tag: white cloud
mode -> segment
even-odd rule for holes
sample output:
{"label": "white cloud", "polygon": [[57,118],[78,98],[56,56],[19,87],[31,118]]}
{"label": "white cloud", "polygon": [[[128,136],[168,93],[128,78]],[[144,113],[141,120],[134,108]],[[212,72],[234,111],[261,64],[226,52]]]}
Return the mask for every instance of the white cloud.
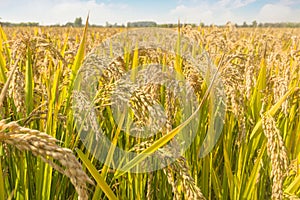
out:
{"label": "white cloud", "polygon": [[[105,24],[106,21],[113,23],[120,23],[124,22],[124,17],[128,15],[128,19],[132,19],[132,11],[130,7],[125,4],[98,3],[94,0],[85,1],[75,0],[53,0],[41,1],[35,0],[31,1],[27,0],[22,0],[17,4],[21,4],[25,6],[15,6],[16,3],[12,1],[7,5],[7,9],[3,8],[5,7],[0,8],[0,15],[3,21],[18,22],[30,21],[35,22],[39,22],[43,25],[60,23],[61,24],[68,22],[73,22],[76,17],[80,17],[85,18],[90,12],[90,24]],[[13,8],[15,9],[9,9],[9,7]]]}
{"label": "white cloud", "polygon": [[231,21],[235,23],[241,24],[245,21],[249,23],[257,19],[260,22],[299,22],[300,18],[300,9],[295,8],[300,5],[300,0],[279,0],[275,3],[271,4],[266,4],[261,7],[251,7],[251,9],[247,9],[247,6],[256,2],[258,0],[219,0],[216,2],[202,1],[201,3],[199,2],[197,6],[191,6],[183,3],[179,5],[170,12],[170,16],[177,16],[177,18],[182,18],[189,22],[193,22],[198,23],[200,20],[207,24],[224,24],[228,21]]}
{"label": "white cloud", "polygon": [[90,16],[90,23],[99,24],[105,24],[106,21],[113,23],[117,22],[118,23],[122,23],[124,16],[128,15],[128,13],[130,13],[131,8],[130,8],[125,4],[117,4],[107,3],[109,4],[102,3],[98,3],[94,0],[89,0],[91,1],[82,2],[84,1],[69,2],[61,3],[54,6],[51,11],[53,14],[67,19],[68,21],[73,20],[77,17],[80,16],[85,17],[89,12]]}
{"label": "white cloud", "polygon": [[173,18],[182,20],[186,22],[194,22],[198,23],[201,21],[199,20],[212,21],[213,19],[213,13],[211,9],[208,6],[204,5],[205,6],[190,7],[183,5],[178,5],[178,6],[169,12],[169,16]]}
{"label": "white cloud", "polygon": [[219,0],[216,4],[215,6],[218,6],[222,8],[232,9],[233,8],[238,8],[246,6],[251,3],[255,2],[257,0],[233,0],[235,1],[229,0]]}
{"label": "white cloud", "polygon": [[[269,22],[299,22],[300,16],[300,10],[298,9],[293,9],[292,7],[282,3],[280,4],[267,4],[262,7],[259,13],[258,21]],[[285,3],[287,2],[286,0]]]}
{"label": "white cloud", "polygon": [[298,4],[299,5],[300,4],[300,0],[280,0],[279,3],[281,5],[286,5],[291,6],[289,5],[294,5]]}
{"label": "white cloud", "polygon": [[234,15],[233,7],[237,5],[232,5],[232,1],[228,0],[221,0],[214,4],[204,2],[201,4],[197,6],[192,6],[178,5],[177,7],[170,11],[170,15],[184,20],[188,22],[199,23],[200,21],[205,23],[208,24],[224,24],[229,21],[236,22],[237,22],[237,16]]}
{"label": "white cloud", "polygon": [[235,0],[233,4],[235,9],[236,8],[244,7],[250,4],[255,2],[257,0]]}

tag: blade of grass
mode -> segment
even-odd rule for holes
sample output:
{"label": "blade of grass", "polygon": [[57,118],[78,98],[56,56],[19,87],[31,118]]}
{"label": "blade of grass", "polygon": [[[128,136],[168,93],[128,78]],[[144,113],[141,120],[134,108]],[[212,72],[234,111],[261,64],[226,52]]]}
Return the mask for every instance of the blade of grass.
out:
{"label": "blade of grass", "polygon": [[[5,59],[2,53],[2,51],[0,51],[0,82],[3,83],[5,82],[7,78],[6,77],[5,73],[6,69],[5,70],[6,63]],[[0,43],[1,45],[1,41],[0,39]]]}
{"label": "blade of grass", "polygon": [[217,177],[217,173],[213,167],[212,170],[212,186],[214,187],[212,187],[214,191],[217,198],[217,199],[221,199],[222,195],[222,191],[221,193],[222,189],[221,185],[218,175]]}
{"label": "blade of grass", "polygon": [[2,168],[2,162],[0,158],[0,200],[4,200],[5,198],[5,196],[4,196],[6,192],[5,193],[4,183],[4,179],[2,171],[3,171]]}
{"label": "blade of grass", "polygon": [[254,165],[252,169],[250,177],[248,178],[248,182],[247,182],[245,190],[243,192],[243,199],[251,198],[251,196],[254,190],[254,187],[257,185],[255,184],[257,177],[258,177],[261,164],[260,165],[263,156],[265,152],[266,146],[266,139],[265,141],[262,145],[261,149]]}
{"label": "blade of grass", "polygon": [[6,77],[5,73],[6,69],[5,70],[6,62],[5,57],[3,55],[3,49],[2,44],[6,41],[6,37],[3,30],[1,26],[0,27],[0,82],[4,83],[5,81],[6,83]]}
{"label": "blade of grass", "polygon": [[34,105],[33,104],[33,96],[34,82],[32,68],[32,61],[31,50],[28,43],[27,49],[27,53],[26,51],[27,56],[26,61],[25,80],[25,100],[27,115],[29,115],[33,109]]}
{"label": "blade of grass", "polygon": [[251,108],[252,108],[253,115],[257,120],[259,117],[259,111],[261,110],[262,104],[261,100],[263,96],[262,92],[266,87],[266,76],[267,70],[264,56],[261,61],[260,67],[261,66],[258,78],[257,85],[254,90],[254,92],[251,104],[252,104]]}
{"label": "blade of grass", "polygon": [[132,65],[131,75],[130,79],[131,77],[131,81],[135,82],[135,80],[137,75],[138,65],[139,53],[138,44],[137,42],[134,50]]}
{"label": "blade of grass", "polygon": [[229,189],[230,199],[233,199],[234,185],[234,176],[232,172],[231,163],[231,161],[230,161],[228,153],[226,148],[223,148],[224,154],[225,170],[226,174],[228,178],[228,183]]}
{"label": "blade of grass", "polygon": [[300,173],[293,181],[285,190],[286,193],[293,194],[297,192],[298,190],[299,192],[300,186]]}
{"label": "blade of grass", "polygon": [[118,199],[113,192],[109,186],[98,172],[96,168],[94,166],[89,160],[87,156],[79,149],[76,149],[76,153],[77,152],[79,157],[83,162],[84,164],[87,168],[96,181],[98,185],[110,200],[118,200]]}
{"label": "blade of grass", "polygon": [[[298,90],[300,89],[298,87],[294,87],[292,88],[288,91],[286,93],[280,100],[267,111],[269,115],[274,116],[275,114],[286,99],[291,95]],[[261,118],[256,124],[252,131],[250,135],[250,140],[251,140],[256,137],[257,134],[259,129],[261,128],[262,124]]]}
{"label": "blade of grass", "polygon": [[106,179],[107,172],[111,162],[113,158],[113,155],[115,150],[119,135],[120,132],[125,118],[125,113],[127,112],[123,112],[120,120],[118,124],[118,126],[115,135],[113,139],[106,159],[102,170],[101,175],[104,180]]}
{"label": "blade of grass", "polygon": [[68,90],[68,95],[66,98],[67,101],[66,102],[65,111],[69,110],[69,106],[71,99],[72,92],[74,85],[74,81],[78,71],[84,59],[85,54],[85,50],[87,34],[88,25],[89,15],[86,20],[86,22],[82,38],[81,39],[80,45],[79,47],[73,64],[71,70],[70,82]]}

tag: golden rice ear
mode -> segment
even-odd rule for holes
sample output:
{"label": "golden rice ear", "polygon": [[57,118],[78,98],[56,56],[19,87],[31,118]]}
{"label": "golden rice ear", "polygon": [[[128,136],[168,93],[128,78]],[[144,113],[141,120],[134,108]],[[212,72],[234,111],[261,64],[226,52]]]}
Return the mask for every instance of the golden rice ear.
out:
{"label": "golden rice ear", "polygon": [[[206,199],[197,185],[194,179],[191,174],[188,164],[186,160],[182,155],[174,161],[174,162],[162,169],[167,178],[167,180],[171,187],[172,187],[173,199],[179,200],[182,199],[191,199],[204,200]],[[171,162],[170,158],[167,155],[177,154],[173,151],[176,147],[173,149],[167,148],[161,149],[155,153],[159,158],[165,162]],[[150,172],[148,179],[147,195],[147,199],[151,199],[151,196],[156,188],[151,187],[152,182],[153,178],[153,172]],[[134,149],[137,151],[142,151],[151,146],[153,142],[148,141],[135,146]]]}
{"label": "golden rice ear", "polygon": [[194,179],[191,175],[189,171],[189,168],[185,158],[183,157],[179,157],[175,162],[171,164],[167,167],[163,169],[164,172],[167,176],[168,181],[172,188],[174,195],[174,199],[178,199],[178,200],[183,198],[186,199],[191,199],[204,200],[206,199],[202,193],[200,189],[196,184]]}
{"label": "golden rice ear", "polygon": [[265,115],[267,116],[262,116],[262,126],[264,133],[267,138],[268,142],[267,143],[267,151],[269,158],[270,156],[271,164],[271,174],[270,176],[272,180],[272,199],[283,199],[283,185],[284,179],[287,175],[286,172],[288,168],[288,164],[289,160],[287,156],[286,148],[285,148],[283,139],[279,130],[276,126],[276,123],[273,117],[269,115]]}
{"label": "golden rice ear", "polygon": [[[60,147],[55,143],[59,141],[45,133],[39,131],[19,126],[16,122],[12,122],[6,123],[5,120],[0,120],[0,141],[14,146],[21,151],[31,151],[33,155],[42,157],[41,159],[59,172],[69,177],[76,190],[78,194],[78,199],[88,199],[87,187],[86,183],[93,184],[93,182],[86,174],[82,169],[81,164],[77,160],[73,153],[70,149]],[[50,158],[59,161],[60,165],[53,162]]]}

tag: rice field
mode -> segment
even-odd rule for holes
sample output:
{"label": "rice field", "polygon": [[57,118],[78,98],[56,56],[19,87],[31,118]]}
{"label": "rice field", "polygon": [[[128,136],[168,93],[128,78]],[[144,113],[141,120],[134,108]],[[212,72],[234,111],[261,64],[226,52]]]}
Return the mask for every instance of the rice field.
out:
{"label": "rice field", "polygon": [[[229,25],[223,28],[213,27],[199,27],[193,28],[189,26],[167,30],[179,36],[174,41],[194,41],[192,48],[194,53],[200,51],[207,52],[209,59],[203,61],[203,65],[212,64],[223,85],[224,99],[212,95],[211,85],[215,80],[203,76],[193,63],[175,53],[165,52],[159,48],[141,48],[141,43],[128,49],[126,41],[119,38],[118,43],[108,43],[108,51],[103,50],[103,42],[120,33],[131,31],[125,28],[89,28],[22,27],[16,28],[0,27],[0,199],[204,199],[300,199],[300,33],[300,29],[268,28],[237,28]],[[197,107],[187,108],[197,121],[191,121],[182,106],[183,99],[179,99],[175,90],[167,85],[150,83],[137,88],[129,84],[128,80],[135,79],[138,66],[143,66],[157,62],[164,72],[175,72],[192,87]],[[80,118],[77,112],[82,104],[77,99],[84,99],[78,91],[91,87],[94,93],[91,97],[95,110],[92,117],[87,112],[85,118]],[[130,108],[126,114],[113,112],[117,105],[113,100],[117,87],[133,91],[128,99]],[[173,138],[179,135],[184,128],[190,128],[196,126],[188,134],[193,135],[193,139],[181,156],[175,147],[181,147]],[[211,126],[217,126],[212,131],[220,130],[220,134],[211,150],[201,157],[199,153]],[[98,135],[90,135],[90,129],[94,129],[94,125],[112,142],[107,148],[100,141],[93,149],[94,142],[86,144],[81,135],[85,133],[95,141]],[[156,130],[157,134],[142,138],[133,136],[127,133],[144,134],[146,129],[139,129],[151,121],[163,121],[159,128],[152,126],[150,131]],[[116,146],[129,152],[135,152],[136,156],[117,162],[115,158]],[[164,165],[156,170],[142,171],[140,167],[150,167],[150,155],[156,155]],[[103,64],[97,59],[103,55],[107,55],[111,62],[102,68],[100,73],[94,76],[94,71],[87,71]],[[159,103],[165,114],[157,113],[152,119],[153,107]],[[224,107],[224,113],[211,106],[211,102],[220,102]],[[163,80],[156,71],[150,71],[151,78]],[[104,162],[98,159],[98,152],[105,152]],[[123,54],[116,54],[114,44],[118,46]],[[81,86],[80,78],[87,81],[85,86]],[[161,42],[161,46],[168,46],[166,42]],[[189,141],[187,137],[178,141]],[[214,124],[213,120],[223,119]],[[132,123],[136,125],[135,129],[131,128]],[[88,77],[97,77],[96,81]],[[127,73],[129,79],[124,79]],[[169,144],[169,148],[162,147]]]}

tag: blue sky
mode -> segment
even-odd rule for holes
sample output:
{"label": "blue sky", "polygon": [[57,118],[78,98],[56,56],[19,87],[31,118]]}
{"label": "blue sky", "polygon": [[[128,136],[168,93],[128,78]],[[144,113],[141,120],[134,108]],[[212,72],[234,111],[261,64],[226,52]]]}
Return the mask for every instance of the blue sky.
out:
{"label": "blue sky", "polygon": [[259,22],[300,22],[300,0],[208,0],[0,0],[0,21],[21,22],[38,22],[42,25],[57,24],[64,24],[67,22],[73,22],[76,17],[81,17],[85,19],[88,13],[90,13],[90,23],[103,25],[107,22],[112,23],[125,24],[130,21],[137,21],[148,20],[155,21],[159,23],[176,23],[179,18],[182,23],[198,23],[202,22],[206,24],[224,24],[228,21],[241,24],[245,21],[249,24],[255,20]]}

